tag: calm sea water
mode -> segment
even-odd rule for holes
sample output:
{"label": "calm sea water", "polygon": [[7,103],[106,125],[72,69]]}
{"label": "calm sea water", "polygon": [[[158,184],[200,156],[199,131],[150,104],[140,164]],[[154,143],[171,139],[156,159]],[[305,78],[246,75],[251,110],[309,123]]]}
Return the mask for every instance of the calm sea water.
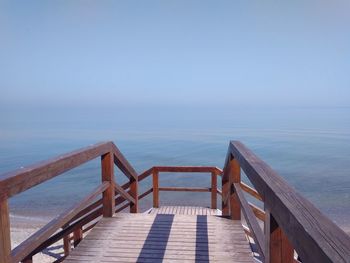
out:
{"label": "calm sea water", "polygon": [[[245,109],[237,108],[233,110],[197,109],[163,109],[124,111],[57,110],[52,112],[42,111],[2,111],[0,127],[0,174],[82,147],[101,141],[113,140],[137,171],[141,172],[154,165],[208,165],[223,166],[229,140],[240,140],[270,165],[294,187],[340,226],[350,226],[350,108],[327,109],[295,108]],[[98,159],[86,164],[12,198],[9,203],[12,213],[20,215],[43,216],[52,216],[88,194],[100,181],[100,164]],[[164,186],[209,186],[209,176],[196,174],[161,174],[160,184]],[[210,195],[205,193],[162,193],[160,198],[162,204],[178,204],[209,205]],[[150,188],[151,182],[148,178],[140,186],[142,191]],[[141,201],[144,209],[151,205],[151,198]],[[126,180],[117,170],[116,177],[120,184]]]}

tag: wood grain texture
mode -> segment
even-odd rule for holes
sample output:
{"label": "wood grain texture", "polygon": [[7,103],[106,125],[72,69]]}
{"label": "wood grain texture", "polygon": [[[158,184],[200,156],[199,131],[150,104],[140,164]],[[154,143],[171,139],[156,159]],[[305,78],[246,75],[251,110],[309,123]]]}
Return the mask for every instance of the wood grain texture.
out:
{"label": "wood grain texture", "polygon": [[49,160],[8,173],[0,175],[0,188],[2,192],[7,194],[8,198],[16,194],[24,191],[30,188],[54,177],[102,155],[110,151],[112,142],[105,142],[97,144],[68,153]]}
{"label": "wood grain texture", "polygon": [[[242,227],[239,222],[215,216],[195,215],[135,214],[117,214],[112,218],[103,218],[96,226],[70,255],[64,262],[173,262],[253,262],[253,257]],[[176,207],[178,208],[186,211],[186,207]]]}
{"label": "wood grain texture", "polygon": [[266,238],[265,255],[266,262],[277,263],[294,263],[294,250],[287,237],[277,223],[269,211],[270,210],[266,210],[266,214],[265,233]]}
{"label": "wood grain texture", "polygon": [[241,143],[236,141],[231,141],[229,148],[229,154],[237,158],[242,168],[247,176],[261,196],[276,221],[288,238],[303,262],[350,262],[350,237],[329,219],[325,216],[312,204],[298,193],[269,166]]}

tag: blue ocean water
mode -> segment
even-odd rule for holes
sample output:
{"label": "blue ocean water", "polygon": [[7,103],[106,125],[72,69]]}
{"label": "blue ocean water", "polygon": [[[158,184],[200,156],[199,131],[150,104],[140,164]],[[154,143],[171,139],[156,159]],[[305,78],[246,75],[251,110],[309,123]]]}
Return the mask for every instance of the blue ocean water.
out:
{"label": "blue ocean water", "polygon": [[[311,201],[324,213],[342,227],[350,227],[350,108],[278,108],[244,109],[238,107],[233,109],[197,109],[185,108],[173,109],[169,108],[126,111],[120,110],[113,111],[102,109],[98,112],[78,109],[46,111],[37,110],[29,111],[6,110],[0,116],[0,174],[82,147],[101,141],[113,140],[138,173],[143,171],[154,165],[214,165],[222,168],[229,140],[240,140],[271,166],[298,191]],[[10,209],[13,214],[36,216],[53,216],[88,194],[100,181],[100,160],[94,160],[10,199]],[[161,186],[209,186],[210,176],[203,174],[169,174],[161,174],[160,182]],[[208,206],[211,200],[208,193],[160,193],[161,204],[187,204]],[[152,185],[148,178],[140,184],[140,192],[147,189]],[[141,202],[143,210],[151,206],[151,195]],[[126,179],[116,169],[116,180],[122,184]]]}

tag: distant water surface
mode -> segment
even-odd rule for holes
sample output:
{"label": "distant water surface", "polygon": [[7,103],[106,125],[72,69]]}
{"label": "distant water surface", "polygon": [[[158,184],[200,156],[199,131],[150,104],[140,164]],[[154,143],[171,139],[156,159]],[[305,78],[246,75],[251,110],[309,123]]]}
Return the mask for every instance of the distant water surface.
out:
{"label": "distant water surface", "polygon": [[[350,221],[350,108],[317,109],[309,108],[243,110],[239,109],[222,111],[215,109],[191,110],[181,109],[155,110],[126,112],[118,111],[109,113],[80,111],[28,111],[24,112],[11,110],[3,111],[0,117],[0,174],[82,147],[101,141],[113,140],[139,173],[154,165],[208,165],[223,166],[229,140],[240,140],[271,166],[294,187],[340,226],[349,227]],[[10,201],[12,214],[31,216],[52,216],[58,213],[87,194],[100,182],[100,160],[94,160],[88,163],[14,197]],[[162,186],[209,186],[209,176],[196,174],[163,174],[160,180]],[[208,206],[210,201],[209,193],[161,193],[161,203],[166,204],[187,204]],[[149,179],[140,184],[141,191],[148,189],[152,185]],[[151,196],[142,202],[143,210],[151,205]],[[116,170],[117,181],[124,182],[125,178]]]}

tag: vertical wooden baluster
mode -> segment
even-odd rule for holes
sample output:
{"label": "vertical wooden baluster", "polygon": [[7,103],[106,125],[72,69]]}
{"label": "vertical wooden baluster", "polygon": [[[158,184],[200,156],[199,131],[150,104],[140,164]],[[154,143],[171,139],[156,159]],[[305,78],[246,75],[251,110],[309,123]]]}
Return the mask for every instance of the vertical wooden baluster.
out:
{"label": "vertical wooden baluster", "polygon": [[155,169],[154,168],[152,172],[153,180],[153,207],[158,208],[159,208],[159,172]]}
{"label": "vertical wooden baluster", "polygon": [[225,166],[222,176],[222,215],[225,216],[229,216],[230,214],[230,208],[229,204],[230,198],[229,199],[230,193],[230,165],[228,162],[227,166]]}
{"label": "vertical wooden baluster", "polygon": [[110,183],[110,185],[103,193],[103,217],[112,217],[114,213],[115,207],[115,200],[114,179],[114,158],[113,154],[110,152],[101,156],[102,179],[102,181],[106,181]]}
{"label": "vertical wooden baluster", "polygon": [[80,243],[83,238],[83,231],[82,227],[78,227],[80,228],[75,229],[73,233],[73,246],[75,247]]}
{"label": "vertical wooden baluster", "polygon": [[138,181],[136,177],[136,179],[132,177],[130,179],[130,189],[129,194],[134,198],[135,202],[136,203],[131,203],[130,201],[130,213],[138,213]]}
{"label": "vertical wooden baluster", "polygon": [[211,177],[211,209],[217,209],[217,174],[214,172],[212,172]]}
{"label": "vertical wooden baluster", "polygon": [[67,256],[70,254],[71,248],[71,244],[69,238],[70,240],[70,236],[69,234],[63,237],[63,243],[64,255]]}
{"label": "vertical wooden baluster", "polygon": [[269,210],[265,208],[266,217],[264,227],[266,244],[265,245],[265,262],[275,263],[279,262],[280,263],[290,263],[294,262],[294,250],[287,237],[279,226],[275,219],[273,217]]}
{"label": "vertical wooden baluster", "polygon": [[0,194],[0,263],[6,263],[10,262],[11,247],[10,230],[10,224],[9,213],[8,200],[6,195],[2,194],[1,196]]}
{"label": "vertical wooden baluster", "polygon": [[234,191],[233,184],[234,183],[240,183],[241,179],[241,171],[240,166],[237,160],[233,158],[230,162],[230,187],[231,194],[230,197],[230,202],[231,218],[234,220],[241,220],[241,208],[240,203],[238,199],[238,197]]}

